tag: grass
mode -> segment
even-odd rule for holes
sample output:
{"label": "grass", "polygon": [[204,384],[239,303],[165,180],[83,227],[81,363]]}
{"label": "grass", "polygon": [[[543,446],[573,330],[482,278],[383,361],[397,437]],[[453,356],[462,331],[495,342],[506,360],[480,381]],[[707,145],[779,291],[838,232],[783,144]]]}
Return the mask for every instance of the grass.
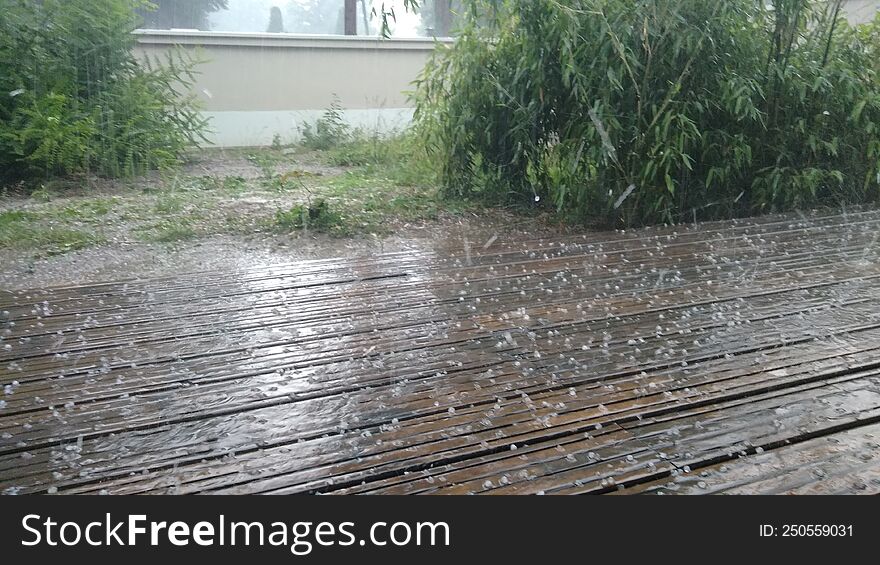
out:
{"label": "grass", "polygon": [[148,232],[144,235],[144,241],[157,243],[168,244],[176,243],[195,239],[198,235],[197,231],[187,223],[171,222],[162,222],[157,224]]}
{"label": "grass", "polygon": [[247,179],[240,176],[228,176],[224,177],[212,176],[202,176],[188,178],[188,184],[184,187],[208,192],[228,194],[232,196],[237,196],[243,194],[249,190]]}
{"label": "grass", "polygon": [[[93,194],[70,178],[42,186],[29,197],[0,197],[0,246],[40,254],[56,254],[113,241],[135,240],[148,243],[173,244],[220,234],[272,237],[287,233],[324,234],[336,237],[391,233],[404,224],[434,220],[446,214],[455,214],[474,209],[470,203],[452,201],[441,197],[430,161],[420,156],[411,139],[402,136],[385,140],[374,137],[357,136],[321,152],[302,147],[252,149],[206,150],[198,174],[187,174],[186,169],[125,183],[102,184],[101,194]],[[224,166],[231,164],[234,174],[224,175]],[[250,167],[251,173],[239,175]]]}
{"label": "grass", "polygon": [[327,150],[323,157],[328,164],[340,167],[358,168],[367,176],[380,176],[397,186],[437,187],[440,175],[433,163],[411,137],[405,135],[382,138],[375,136],[358,138]]}
{"label": "grass", "polygon": [[286,211],[282,210],[276,211],[275,225],[282,231],[305,230],[311,230],[336,236],[342,236],[351,235],[351,226],[346,217],[338,211],[331,208],[326,200],[319,200],[310,205],[298,204]]}
{"label": "grass", "polygon": [[[413,140],[405,135],[388,138],[357,136],[319,153],[319,158],[328,166],[342,168],[342,172],[321,181],[311,189],[313,195],[322,198],[334,213],[334,228],[326,231],[333,234],[386,233],[395,229],[395,224],[436,219],[444,213],[457,214],[473,207],[469,203],[462,201],[453,202],[442,197],[438,188],[438,173],[429,160],[423,156]],[[281,211],[278,216],[280,225],[288,227],[287,212]]]}
{"label": "grass", "polygon": [[98,198],[83,201],[73,204],[65,206],[59,210],[59,217],[70,220],[89,221],[98,221],[109,214],[118,203],[117,198]]}
{"label": "grass", "polygon": [[157,214],[165,216],[173,214],[182,211],[186,200],[180,195],[172,193],[164,193],[159,195],[153,209]]}
{"label": "grass", "polygon": [[36,220],[37,216],[30,212],[13,210],[0,213],[0,248],[37,250],[42,255],[56,255],[96,245],[104,242],[103,237],[88,231],[73,229],[61,226],[39,224]]}
{"label": "grass", "polygon": [[278,150],[274,149],[265,149],[255,150],[248,154],[246,157],[249,162],[260,169],[264,178],[271,178],[275,176],[276,169],[284,160],[282,155]]}
{"label": "grass", "polygon": [[[310,228],[315,231],[337,236],[348,236],[364,233],[383,234],[394,230],[399,223],[437,219],[447,209],[436,190],[397,185],[393,180],[380,175],[375,167],[360,167],[328,179],[308,190],[314,205],[298,204],[289,209],[279,210],[276,215],[276,226],[285,231]],[[311,223],[301,221],[304,216],[313,219]]]}

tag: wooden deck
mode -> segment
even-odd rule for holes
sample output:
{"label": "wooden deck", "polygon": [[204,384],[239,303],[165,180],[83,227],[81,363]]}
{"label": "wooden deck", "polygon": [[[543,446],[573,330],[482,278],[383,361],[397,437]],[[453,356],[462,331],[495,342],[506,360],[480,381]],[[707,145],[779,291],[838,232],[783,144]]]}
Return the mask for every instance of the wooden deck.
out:
{"label": "wooden deck", "polygon": [[0,491],[7,493],[488,493],[492,494],[653,493],[880,493],[880,211],[857,211],[539,239],[453,238],[421,251],[342,261],[309,261],[282,267],[190,274],[169,278],[0,294],[0,461]]}

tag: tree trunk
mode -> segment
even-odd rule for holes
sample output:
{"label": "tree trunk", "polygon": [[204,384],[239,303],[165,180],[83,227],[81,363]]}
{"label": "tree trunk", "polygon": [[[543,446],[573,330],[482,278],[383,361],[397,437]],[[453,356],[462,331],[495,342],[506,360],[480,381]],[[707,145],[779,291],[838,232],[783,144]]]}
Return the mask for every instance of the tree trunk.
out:
{"label": "tree trunk", "polygon": [[344,31],[345,35],[357,35],[357,4],[358,0],[345,0],[344,13]]}
{"label": "tree trunk", "polygon": [[437,37],[449,37],[451,30],[451,4],[450,0],[434,0],[435,16],[435,33]]}

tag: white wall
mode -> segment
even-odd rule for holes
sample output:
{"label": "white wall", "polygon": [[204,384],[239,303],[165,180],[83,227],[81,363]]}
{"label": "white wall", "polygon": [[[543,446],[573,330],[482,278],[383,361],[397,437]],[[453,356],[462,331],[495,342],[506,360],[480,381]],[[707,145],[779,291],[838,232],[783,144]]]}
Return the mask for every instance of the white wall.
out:
{"label": "white wall", "polygon": [[405,92],[409,91],[435,47],[435,41],[428,39],[382,39],[359,37],[250,33],[226,33],[187,31],[139,31],[137,35],[139,56],[161,57],[176,45],[186,49],[205,61],[199,68],[195,91],[212,123],[214,132],[209,138],[219,146],[269,145],[277,134],[285,143],[299,139],[299,129],[305,121],[314,122],[337,96],[345,112],[345,118],[351,125],[386,131],[403,128],[412,118],[411,105]]}

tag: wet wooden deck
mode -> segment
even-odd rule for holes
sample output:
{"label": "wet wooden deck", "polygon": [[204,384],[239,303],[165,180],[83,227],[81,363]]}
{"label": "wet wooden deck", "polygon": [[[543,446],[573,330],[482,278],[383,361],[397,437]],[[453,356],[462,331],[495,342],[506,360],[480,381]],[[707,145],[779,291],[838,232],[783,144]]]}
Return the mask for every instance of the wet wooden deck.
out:
{"label": "wet wooden deck", "polygon": [[69,288],[0,293],[0,477],[3,493],[549,493],[880,493],[880,211],[862,211],[539,239],[454,237],[418,251],[343,261],[318,261]]}

